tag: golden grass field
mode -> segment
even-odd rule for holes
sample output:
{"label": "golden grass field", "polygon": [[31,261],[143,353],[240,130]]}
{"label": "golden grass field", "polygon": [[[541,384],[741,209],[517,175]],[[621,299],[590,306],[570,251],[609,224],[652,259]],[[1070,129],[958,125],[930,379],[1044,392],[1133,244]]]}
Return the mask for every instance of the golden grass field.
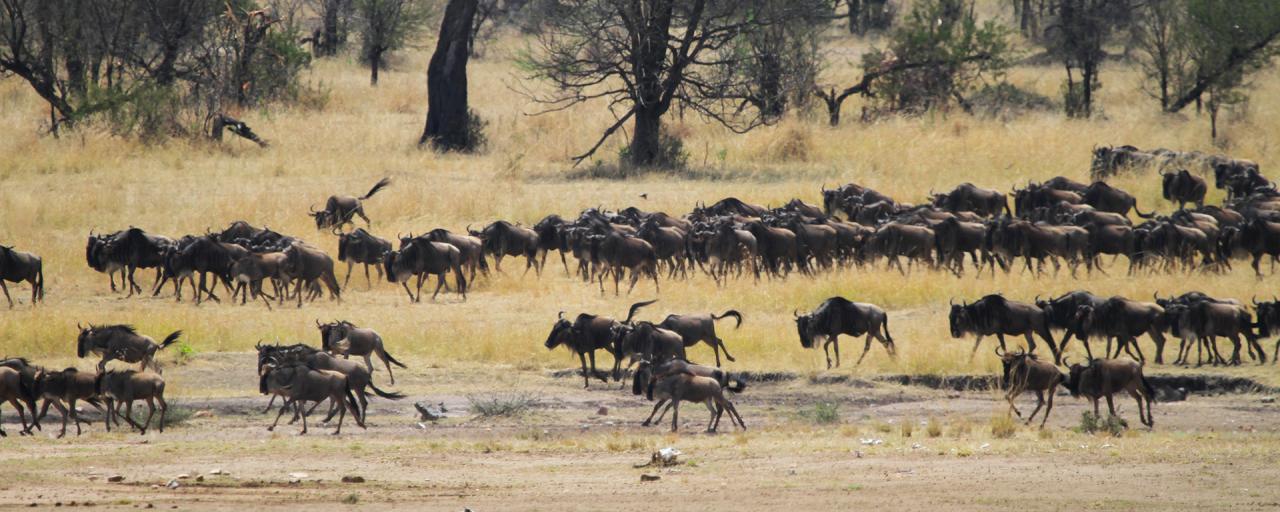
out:
{"label": "golden grass field", "polygon": [[[458,362],[509,365],[524,369],[562,368],[577,362],[566,351],[547,352],[541,345],[558,310],[623,315],[630,302],[659,298],[641,317],[659,320],[666,312],[742,311],[747,319],[739,331],[720,325],[738,369],[812,371],[824,369],[822,354],[799,347],[790,314],[836,294],[885,306],[902,357],[892,362],[878,346],[859,369],[852,365],[862,344],[845,340],[843,373],[968,373],[994,370],[994,357],[967,360],[972,341],[950,339],[946,327],[946,302],[999,291],[1022,300],[1078,288],[1142,298],[1194,289],[1243,299],[1276,293],[1276,277],[1257,281],[1244,266],[1229,275],[1193,274],[1124,276],[1122,263],[1109,276],[1038,278],[1019,273],[977,279],[921,270],[903,278],[896,270],[854,269],[777,281],[738,280],[719,290],[708,277],[663,282],[660,296],[643,282],[629,298],[600,293],[596,287],[567,278],[556,261],[541,278],[521,275],[523,261],[507,261],[506,274],[478,280],[465,303],[448,294],[436,303],[409,304],[402,290],[354,276],[341,304],[325,300],[269,312],[261,305],[175,304],[170,297],[125,299],[109,292],[106,277],[87,268],[83,255],[86,233],[134,226],[173,237],[220,228],[238,218],[307,239],[336,255],[336,238],[314,228],[307,209],[335,193],[362,194],[382,175],[394,178],[394,186],[366,203],[375,233],[385,237],[443,227],[455,230],[501,218],[531,224],[550,212],[569,216],[594,205],[685,213],[698,201],[712,202],[728,195],[773,206],[795,197],[820,204],[819,187],[858,181],[910,202],[965,181],[1002,190],[1058,175],[1087,180],[1090,148],[1109,143],[1226,153],[1269,166],[1278,152],[1280,84],[1274,71],[1257,76],[1246,116],[1224,116],[1224,150],[1210,145],[1207,120],[1193,114],[1160,115],[1156,103],[1139,89],[1140,77],[1131,64],[1109,64],[1103,71],[1100,104],[1104,113],[1091,121],[1067,120],[1058,112],[1032,114],[1006,122],[943,113],[866,125],[856,122],[859,98],[845,103],[845,124],[830,129],[823,114],[799,115],[740,136],[698,118],[671,119],[667,128],[682,135],[700,180],[662,172],[623,181],[568,179],[569,157],[589,146],[612,119],[595,103],[544,116],[529,116],[539,107],[515,91],[524,79],[511,62],[526,41],[505,34],[471,64],[471,103],[489,123],[489,150],[475,156],[439,155],[414,146],[424,120],[426,47],[400,53],[375,89],[353,56],[317,61],[304,79],[330,96],[323,110],[276,108],[235,113],[273,144],[265,150],[236,139],[219,146],[178,139],[154,147],[107,135],[92,124],[58,139],[39,132],[46,109],[25,84],[11,78],[0,85],[0,241],[44,256],[48,302],[33,309],[27,302],[0,315],[0,353],[55,359],[72,356],[77,323],[132,323],[156,337],[180,328],[196,353],[249,350],[258,340],[315,341],[314,319],[345,318],[381,331],[393,353],[407,353],[445,367]],[[870,41],[849,38],[832,29],[823,83],[844,84],[855,78],[854,58]],[[1019,67],[1009,72],[1012,82],[1055,98],[1063,74],[1055,67]],[[1117,178],[1115,184],[1136,194],[1142,209],[1172,209],[1159,195],[1159,176],[1149,173]],[[1271,367],[1233,370],[1280,383]],[[616,136],[598,155],[611,162],[624,139]],[[711,353],[700,346],[690,356],[707,360]],[[28,293],[25,285],[9,287],[16,298]],[[148,270],[138,278],[148,286],[153,276]],[[1210,203],[1219,202],[1222,192],[1212,189]]]}

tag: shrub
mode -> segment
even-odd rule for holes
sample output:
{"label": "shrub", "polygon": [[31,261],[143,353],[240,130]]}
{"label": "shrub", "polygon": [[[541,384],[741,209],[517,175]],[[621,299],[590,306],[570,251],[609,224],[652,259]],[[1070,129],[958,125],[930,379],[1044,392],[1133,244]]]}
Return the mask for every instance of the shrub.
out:
{"label": "shrub", "polygon": [[941,436],[943,432],[941,424],[937,420],[936,418],[931,417],[928,421],[926,428],[926,434],[931,438],[936,438]]}
{"label": "shrub", "polygon": [[525,393],[517,393],[508,395],[493,395],[485,397],[472,395],[467,397],[472,411],[482,417],[511,417],[523,414],[539,404],[539,398],[533,394]]}
{"label": "shrub", "polygon": [[1013,437],[1017,430],[1017,422],[1010,416],[1005,414],[1001,414],[992,417],[990,424],[992,436],[998,439],[1007,439]]}

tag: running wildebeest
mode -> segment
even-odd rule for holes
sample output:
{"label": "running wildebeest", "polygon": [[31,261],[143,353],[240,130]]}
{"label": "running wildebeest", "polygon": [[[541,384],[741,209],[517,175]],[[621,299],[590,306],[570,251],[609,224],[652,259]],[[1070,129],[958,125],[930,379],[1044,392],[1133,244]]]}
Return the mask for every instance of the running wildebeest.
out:
{"label": "running wildebeest", "polygon": [[363,357],[367,368],[370,373],[374,371],[371,361],[371,354],[376,354],[384,363],[388,372],[391,385],[395,384],[394,375],[391,369],[392,363],[402,368],[408,368],[404,364],[398,361],[386,351],[383,340],[377,332],[371,329],[359,327],[347,321],[336,321],[321,325],[317,319],[316,324],[320,332],[322,340],[322,349],[334,354],[339,354],[346,358],[351,355]]}
{"label": "running wildebeest", "polygon": [[301,402],[321,402],[328,400],[336,407],[340,415],[334,435],[339,435],[348,410],[360,427],[366,428],[358,405],[347,376],[337,371],[313,369],[302,363],[291,363],[278,366],[271,364],[266,365],[260,373],[260,393],[284,396],[286,400],[275,420],[268,430],[273,431],[285,411],[292,405],[304,423],[300,435],[306,434],[308,430],[307,420],[310,410],[304,410]]}
{"label": "running wildebeest", "polygon": [[1007,350],[1004,340],[1004,335],[1023,335],[1027,342],[1029,352],[1034,352],[1037,347],[1032,334],[1038,334],[1049,346],[1056,363],[1060,361],[1060,353],[1053,340],[1049,327],[1049,322],[1043,310],[1034,305],[1011,301],[998,294],[990,294],[972,303],[964,303],[957,305],[952,302],[949,317],[950,329],[952,338],[959,339],[968,334],[977,335],[971,359],[976,352],[983,337],[989,335],[997,336],[1002,350]]}
{"label": "running wildebeest", "polygon": [[303,299],[302,292],[304,285],[309,286],[314,282],[319,281],[323,283],[330,293],[330,298],[341,302],[341,292],[334,271],[333,259],[319,249],[302,243],[294,243],[286,250],[282,268],[285,273],[297,282],[294,292],[297,296],[297,306],[301,308]]}
{"label": "running wildebeest", "polygon": [[1013,401],[1025,391],[1034,391],[1037,396],[1037,406],[1026,420],[1026,424],[1030,424],[1038,412],[1047,405],[1041,424],[1041,429],[1045,425],[1053,407],[1053,400],[1058,385],[1065,382],[1068,376],[1059,371],[1055,365],[1040,361],[1035,355],[1021,351],[1006,353],[997,348],[996,352],[1001,358],[1003,370],[1002,381],[1007,391],[1005,397],[1010,405],[1011,411],[1023,417]]}
{"label": "running wildebeest", "polygon": [[[630,324],[636,312],[641,308],[657,301],[655,300],[632,304],[625,320],[620,323],[611,318],[585,313],[580,314],[572,323],[564,317],[564,311],[560,312],[557,320],[554,324],[544,345],[550,351],[561,345],[566,346],[579,357],[584,381],[584,388],[589,387],[589,380],[592,375],[607,383],[607,379],[596,370],[595,359],[595,351],[604,349],[615,357],[615,368],[619,366],[622,355],[613,344],[614,327],[623,324]],[[590,357],[590,366],[588,371],[587,357]]]}
{"label": "running wildebeest", "polygon": [[731,423],[745,430],[745,424],[733,405],[724,395],[724,388],[716,378],[701,376],[686,368],[679,370],[673,369],[665,373],[655,371],[637,372],[637,376],[644,372],[649,375],[646,394],[650,399],[656,398],[663,401],[668,401],[667,407],[655,422],[660,422],[668,409],[673,413],[672,432],[678,431],[678,412],[680,402],[685,401],[704,404],[711,414],[707,427],[706,432],[716,432],[721,415],[727,410],[730,415]]}
{"label": "running wildebeest", "polygon": [[31,286],[31,302],[33,306],[43,298],[44,287],[43,266],[42,260],[39,256],[26,252],[16,251],[10,246],[0,246],[0,289],[2,289],[11,309],[14,305],[5,281],[19,283],[26,280]]}
{"label": "running wildebeest", "polygon": [[165,348],[176,342],[182,334],[182,330],[174,331],[158,344],[149,336],[138,334],[132,325],[117,325],[81,327],[77,342],[77,356],[82,358],[91,353],[102,355],[102,359],[97,366],[99,372],[104,372],[108,361],[116,359],[129,363],[141,363],[141,370],[145,371],[149,366],[159,374],[161,370],[154,359],[156,352]]}
{"label": "running wildebeest", "polygon": [[112,234],[97,235],[90,233],[86,248],[86,258],[90,267],[100,272],[107,273],[112,286],[112,292],[116,291],[114,275],[117,271],[122,273],[122,285],[129,289],[129,297],[143,289],[132,279],[136,268],[157,268],[157,283],[160,277],[160,268],[165,250],[175,244],[173,240],[163,236],[149,234],[135,226]]}
{"label": "running wildebeest", "polygon": [[[633,375],[632,392],[635,396],[645,395],[648,400],[654,400],[654,387],[651,377],[655,375],[663,375],[675,373],[684,373],[713,379],[724,389],[734,393],[742,393],[745,389],[748,383],[720,369],[701,365],[693,364],[683,360],[675,359],[656,365],[646,361],[640,363]],[[669,399],[664,397],[658,399],[650,414],[641,426],[649,426],[661,407],[667,403]]]}
{"label": "running wildebeest", "polygon": [[[1143,367],[1141,363],[1128,359],[1092,359],[1088,365],[1074,364],[1069,366],[1070,371],[1068,379],[1064,384],[1074,398],[1083,395],[1092,402],[1096,418],[1099,413],[1099,399],[1105,396],[1111,416],[1116,416],[1112,395],[1121,392],[1127,392],[1138,401],[1140,421],[1149,427],[1153,427],[1154,422],[1151,411],[1151,405],[1155,398],[1155,390],[1143,375]],[[1144,400],[1146,405],[1145,416],[1143,411]]]}
{"label": "running wildebeest", "polygon": [[[458,293],[466,300],[467,281],[462,268],[462,259],[460,250],[451,244],[431,241],[421,238],[415,238],[407,241],[401,250],[385,252],[383,263],[388,282],[401,283],[412,302],[420,302],[422,285],[429,275],[438,275],[438,283],[433,293],[432,300],[436,298],[441,289],[446,286],[445,275],[452,270],[454,274]],[[407,284],[409,279],[416,277],[416,297]]]}
{"label": "running wildebeest", "polygon": [[361,197],[332,195],[328,198],[324,210],[316,210],[313,205],[310,210],[310,215],[314,217],[318,230],[327,228],[338,234],[346,224],[351,224],[353,216],[358,216],[364,220],[367,225],[372,225],[363,208],[363,201],[368,199],[392,183],[390,177],[384,177],[373,186],[368,193]]}
{"label": "running wildebeest", "polygon": [[826,356],[828,369],[832,368],[829,346],[835,345],[836,367],[840,364],[838,337],[842,334],[856,337],[866,335],[864,350],[857,363],[859,365],[870,349],[873,338],[881,343],[891,357],[897,355],[893,339],[888,329],[888,318],[884,310],[872,304],[852,302],[842,297],[831,297],[818,306],[812,313],[801,315],[793,311],[802,348],[815,348],[818,337],[824,340],[823,347]]}
{"label": "running wildebeest", "polygon": [[[95,384],[95,389],[100,398],[105,402],[106,412],[105,424],[109,432],[112,420],[122,416],[129,425],[140,430],[140,435],[145,435],[156,410],[155,401],[160,403],[160,416],[157,429],[163,434],[168,405],[164,398],[165,382],[159,375],[128,370],[120,371],[112,370],[98,374]],[[132,418],[132,405],[135,400],[146,400],[149,410],[145,422],[139,423]],[[123,404],[127,410],[121,416],[119,408]]]}
{"label": "running wildebeest", "polygon": [[348,272],[342,285],[343,289],[348,287],[354,265],[358,263],[363,265],[367,283],[370,288],[372,287],[369,271],[371,265],[375,268],[381,281],[383,275],[382,262],[384,254],[392,249],[391,243],[384,239],[374,236],[363,228],[357,228],[350,233],[339,235],[338,261],[346,262],[348,266]]}
{"label": "running wildebeest", "polygon": [[467,231],[471,236],[479,238],[483,244],[484,251],[494,258],[496,271],[501,272],[500,265],[505,256],[524,256],[526,260],[525,273],[534,268],[536,274],[540,275],[541,267],[538,261],[539,242],[540,238],[536,231],[501,220],[497,220],[485,227],[480,231],[473,231],[468,226]]}
{"label": "running wildebeest", "polygon": [[734,316],[736,320],[735,329],[740,327],[743,319],[741,314],[734,310],[728,310],[721,315],[709,314],[694,314],[684,315],[672,314],[667,316],[658,326],[675,332],[681,336],[685,347],[689,347],[703,341],[714,350],[716,362],[716,367],[721,367],[720,352],[723,351],[726,359],[731,362],[736,361],[728,352],[724,341],[717,336],[715,330],[715,321]]}

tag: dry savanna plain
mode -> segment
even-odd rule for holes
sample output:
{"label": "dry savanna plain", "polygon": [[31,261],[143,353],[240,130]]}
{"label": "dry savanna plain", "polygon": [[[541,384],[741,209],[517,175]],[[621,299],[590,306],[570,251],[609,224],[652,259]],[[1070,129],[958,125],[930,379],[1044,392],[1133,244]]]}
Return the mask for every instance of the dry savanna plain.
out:
{"label": "dry savanna plain", "polygon": [[[1010,420],[1000,393],[887,383],[883,376],[983,376],[1000,370],[989,341],[970,361],[971,338],[952,340],[947,329],[947,302],[998,292],[1023,301],[1076,289],[1139,298],[1197,290],[1242,300],[1279,294],[1280,277],[1255,278],[1245,263],[1228,273],[1125,273],[1123,263],[1109,264],[1110,275],[963,275],[917,268],[908,277],[880,265],[764,280],[732,279],[722,286],[702,274],[617,296],[567,276],[554,253],[541,276],[522,274],[522,259],[504,261],[504,272],[477,279],[465,302],[453,294],[411,305],[400,288],[354,275],[340,302],[322,299],[300,307],[177,302],[170,295],[124,298],[84,262],[86,235],[133,226],[174,237],[245,221],[306,239],[336,256],[336,237],[315,228],[307,209],[334,193],[360,195],[384,175],[395,183],[366,203],[374,234],[386,237],[444,227],[457,231],[501,218],[530,225],[551,212],[570,218],[586,207],[634,207],[678,215],[728,196],[775,207],[795,197],[820,205],[820,188],[856,181],[911,203],[966,181],[1003,191],[1056,175],[1087,181],[1092,146],[1117,144],[1219,152],[1257,161],[1268,174],[1280,157],[1280,75],[1268,70],[1255,77],[1245,115],[1224,115],[1220,146],[1210,144],[1208,120],[1194,114],[1160,115],[1132,62],[1111,61],[1102,69],[1099,117],[1070,121],[1056,111],[992,120],[952,111],[866,124],[856,121],[861,99],[845,103],[846,123],[833,129],[816,110],[740,136],[690,114],[665,125],[684,139],[691,171],[650,173],[621,180],[584,178],[568,159],[591,145],[613,118],[599,103],[544,115],[519,91],[543,86],[527,82],[512,62],[528,41],[501,33],[470,66],[471,105],[488,123],[488,147],[478,155],[442,155],[415,147],[424,120],[427,45],[397,53],[375,88],[354,55],[316,61],[303,77],[326,98],[320,105],[234,112],[272,143],[266,150],[237,139],[219,144],[179,139],[148,146],[89,125],[54,139],[39,130],[47,108],[23,82],[0,79],[0,242],[43,256],[47,298],[32,308],[25,284],[9,286],[19,305],[0,312],[0,355],[25,356],[44,366],[92,369],[97,360],[75,358],[77,323],[129,323],[156,339],[181,328],[181,343],[160,353],[173,421],[163,433],[106,432],[90,406],[84,433],[59,439],[56,413],[35,436],[23,437],[12,407],[0,409],[9,437],[0,440],[0,507],[229,508],[328,510],[353,507],[461,510],[804,509],[1110,510],[1149,509],[1259,510],[1280,508],[1280,406],[1266,399],[1280,380],[1276,365],[1192,368],[1147,364],[1147,375],[1240,376],[1258,384],[1251,392],[1208,392],[1154,405],[1155,429],[1139,428],[1132,400],[1118,397],[1119,412],[1135,427],[1116,435],[1079,432],[1085,401],[1062,394],[1044,430]],[[624,316],[630,303],[657,298],[639,317],[657,321],[667,313],[743,312],[741,328],[720,321],[718,329],[736,359],[726,369],[779,375],[732,396],[749,428],[702,435],[707,413],[699,405],[682,407],[680,433],[639,425],[652,404],[613,383],[583,389],[574,355],[542,346],[559,311]],[[374,381],[408,398],[372,401],[366,431],[348,421],[339,437],[313,417],[306,437],[295,424],[268,431],[252,353],[257,342],[318,342],[315,320],[345,319],[380,331],[392,355],[407,364],[391,387],[379,365]],[[801,348],[791,314],[836,295],[883,306],[899,351],[893,360],[878,346],[856,367],[861,340],[844,339],[844,365],[828,371],[821,351]],[[876,42],[831,32],[821,83],[850,84],[860,52]],[[1009,81],[1056,99],[1064,76],[1060,68],[1023,65],[1010,70]],[[1147,172],[1119,176],[1111,183],[1135,194],[1141,209],[1173,210],[1160,196],[1159,175]],[[678,465],[635,467],[666,446],[681,450]],[[446,418],[424,423],[415,404],[445,404]],[[480,408],[497,403],[525,406],[513,415],[484,415]],[[607,164],[615,160],[624,139],[615,136],[598,155]],[[712,352],[699,344],[689,358],[708,363]],[[1083,359],[1083,348],[1074,342],[1068,356]],[[1210,189],[1209,203],[1220,204],[1222,191]]]}

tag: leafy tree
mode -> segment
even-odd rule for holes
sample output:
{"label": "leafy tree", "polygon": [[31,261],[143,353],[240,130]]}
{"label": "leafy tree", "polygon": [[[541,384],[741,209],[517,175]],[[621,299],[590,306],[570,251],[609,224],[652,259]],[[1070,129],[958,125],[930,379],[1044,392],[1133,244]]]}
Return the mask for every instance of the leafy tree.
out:
{"label": "leafy tree", "polygon": [[370,79],[371,85],[376,86],[378,82],[379,69],[384,65],[384,58],[387,53],[401,48],[423,29],[429,16],[430,4],[425,0],[355,0],[355,10],[360,32],[361,47],[361,58],[370,66],[371,74]]}
{"label": "leafy tree", "polygon": [[1068,116],[1088,118],[1094,111],[1094,93],[1101,85],[1099,74],[1101,64],[1106,57],[1103,47],[1115,30],[1117,21],[1130,19],[1126,11],[1131,8],[1130,0],[1054,0],[1057,16],[1045,30],[1046,48],[1064,65],[1067,76],[1063,91],[1065,109]]}

